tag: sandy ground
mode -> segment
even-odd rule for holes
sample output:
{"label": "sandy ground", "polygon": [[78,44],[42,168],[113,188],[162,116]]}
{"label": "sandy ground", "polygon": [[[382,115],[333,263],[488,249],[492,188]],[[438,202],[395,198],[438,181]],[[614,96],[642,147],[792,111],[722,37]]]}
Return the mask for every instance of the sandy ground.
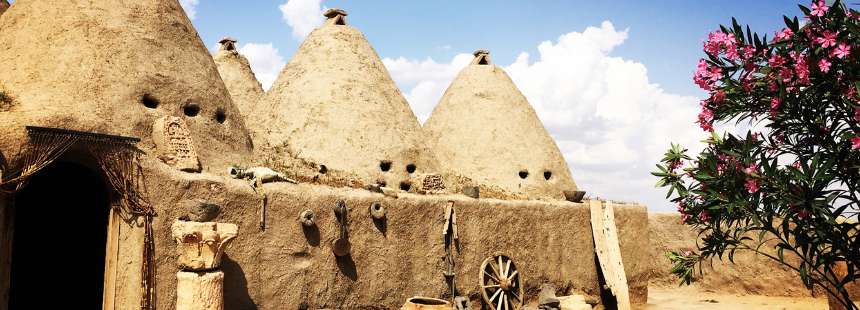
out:
{"label": "sandy ground", "polygon": [[637,310],[714,310],[719,309],[766,310],[828,310],[827,298],[770,297],[753,295],[738,295],[718,294],[698,291],[693,289],[681,288],[675,289],[651,288],[649,292],[649,299],[647,305],[633,306]]}

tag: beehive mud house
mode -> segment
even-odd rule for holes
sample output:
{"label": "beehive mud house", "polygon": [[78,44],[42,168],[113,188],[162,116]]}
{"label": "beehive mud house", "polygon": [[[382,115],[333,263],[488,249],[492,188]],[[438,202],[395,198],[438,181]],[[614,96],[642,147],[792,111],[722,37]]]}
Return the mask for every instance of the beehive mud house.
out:
{"label": "beehive mud house", "polygon": [[[448,89],[426,125],[422,127],[366,37],[349,24],[347,12],[329,9],[326,22],[307,37],[269,91],[264,91],[231,37],[221,40],[219,50],[211,56],[177,0],[15,1],[12,5],[0,0],[0,275],[0,309],[46,308],[59,300],[82,308],[127,309],[175,309],[177,301],[178,264],[177,243],[171,228],[177,221],[238,224],[238,233],[220,257],[223,276],[223,302],[225,309],[394,309],[416,295],[447,299],[464,295],[476,310],[487,291],[479,281],[484,260],[501,254],[515,262],[522,291],[520,303],[534,303],[542,286],[553,285],[558,296],[578,294],[593,302],[606,302],[605,294],[628,295],[631,303],[645,302],[652,262],[645,206],[584,199],[564,159],[529,103],[502,69],[492,64],[487,51],[478,51]],[[594,233],[594,210],[611,211],[613,234]]]}

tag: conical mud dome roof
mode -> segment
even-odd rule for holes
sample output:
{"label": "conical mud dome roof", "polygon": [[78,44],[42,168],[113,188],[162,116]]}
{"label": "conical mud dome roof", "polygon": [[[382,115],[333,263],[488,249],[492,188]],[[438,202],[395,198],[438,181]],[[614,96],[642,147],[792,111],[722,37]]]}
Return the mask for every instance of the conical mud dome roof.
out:
{"label": "conical mud dome roof", "polygon": [[390,185],[408,178],[407,165],[416,165],[418,171],[430,171],[415,147],[421,134],[419,123],[377,54],[360,31],[346,24],[346,13],[341,10],[333,9],[326,12],[328,20],[310,34],[280,74],[273,86],[266,94],[260,106],[264,110],[254,114],[268,115],[269,120],[251,123],[265,124],[271,144],[286,146],[294,156],[312,161],[331,168],[353,173],[367,181],[383,180]]}
{"label": "conical mud dome roof", "polygon": [[236,40],[232,38],[226,37],[219,41],[219,49],[213,56],[220,75],[230,94],[235,104],[242,114],[244,116],[252,111],[264,92],[260,82],[256,78],[246,57],[240,54],[236,47]]}
{"label": "conical mud dome roof", "polygon": [[231,163],[237,163],[251,151],[252,145],[244,123],[219,76],[214,62],[177,0],[122,1],[118,0],[89,1],[85,0],[54,1],[18,0],[0,19],[0,88],[14,99],[0,106],[0,150],[8,157],[16,152],[26,139],[24,125],[32,125],[139,137],[143,141],[138,145],[145,150],[155,150],[154,127],[156,120],[172,117],[177,122],[184,122],[204,169],[220,169]]}
{"label": "conical mud dome roof", "polygon": [[542,124],[533,108],[504,71],[491,63],[488,51],[480,50],[475,52],[474,61],[461,71],[446,91],[424,126],[430,148],[435,152],[442,169],[453,171],[479,182],[497,186],[513,192],[523,193],[533,198],[563,198],[563,191],[577,189],[568,167],[556,144]]}

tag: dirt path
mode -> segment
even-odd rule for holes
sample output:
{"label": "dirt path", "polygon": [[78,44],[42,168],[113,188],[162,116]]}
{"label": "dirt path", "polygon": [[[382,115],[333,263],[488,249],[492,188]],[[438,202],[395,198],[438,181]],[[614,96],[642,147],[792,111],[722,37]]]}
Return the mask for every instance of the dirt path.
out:
{"label": "dirt path", "polygon": [[650,288],[649,293],[649,301],[647,305],[633,306],[637,310],[718,310],[730,309],[753,310],[828,310],[826,298],[769,297],[752,295],[740,296],[709,293],[684,288],[672,289],[660,289]]}

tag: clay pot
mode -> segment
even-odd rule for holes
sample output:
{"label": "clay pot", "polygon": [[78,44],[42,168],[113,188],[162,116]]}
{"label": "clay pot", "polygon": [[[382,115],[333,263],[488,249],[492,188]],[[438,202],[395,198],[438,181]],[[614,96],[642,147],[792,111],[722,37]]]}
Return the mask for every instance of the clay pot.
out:
{"label": "clay pot", "polygon": [[448,301],[440,299],[425,297],[421,297],[417,296],[409,298],[406,302],[401,308],[401,310],[451,310],[453,309],[451,305]]}

